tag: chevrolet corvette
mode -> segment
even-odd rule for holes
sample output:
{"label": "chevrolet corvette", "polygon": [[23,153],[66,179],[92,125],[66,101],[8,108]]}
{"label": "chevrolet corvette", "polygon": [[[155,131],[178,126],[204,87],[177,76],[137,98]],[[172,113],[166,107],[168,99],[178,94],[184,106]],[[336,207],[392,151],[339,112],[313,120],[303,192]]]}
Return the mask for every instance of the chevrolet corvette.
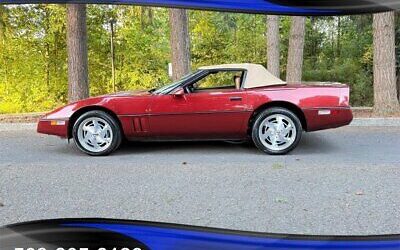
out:
{"label": "chevrolet corvette", "polygon": [[135,141],[154,140],[199,140],[252,141],[258,149],[268,154],[277,155],[286,154],[295,148],[300,141],[303,131],[309,132],[339,127],[347,125],[354,119],[349,104],[349,86],[339,83],[287,83],[274,76],[260,64],[228,64],[202,67],[174,83],[152,90],[118,93],[90,98],[66,105],[47,114],[39,120],[37,129],[39,133],[54,135],[68,139],[73,139],[78,149],[85,153],[95,156],[108,155],[117,149],[123,140]]}

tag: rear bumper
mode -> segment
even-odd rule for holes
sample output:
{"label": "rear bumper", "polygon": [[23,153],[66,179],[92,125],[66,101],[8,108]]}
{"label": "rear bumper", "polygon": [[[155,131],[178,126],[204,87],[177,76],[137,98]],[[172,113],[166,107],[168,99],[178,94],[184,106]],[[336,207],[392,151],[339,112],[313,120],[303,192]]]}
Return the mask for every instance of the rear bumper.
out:
{"label": "rear bumper", "polygon": [[68,136],[68,120],[52,120],[43,118],[39,120],[37,127],[37,132],[40,133],[45,134],[58,136],[62,138],[67,138]]}
{"label": "rear bumper", "polygon": [[353,115],[350,107],[334,107],[332,108],[323,108],[307,109],[303,110],[305,116],[307,121],[307,132],[322,130],[327,129],[336,128],[348,125],[353,121]]}

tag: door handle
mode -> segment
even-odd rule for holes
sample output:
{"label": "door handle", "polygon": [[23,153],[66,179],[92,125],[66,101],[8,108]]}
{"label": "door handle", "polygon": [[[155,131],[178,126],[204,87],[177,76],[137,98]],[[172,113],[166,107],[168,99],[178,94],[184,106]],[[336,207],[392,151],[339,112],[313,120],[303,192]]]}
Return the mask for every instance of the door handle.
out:
{"label": "door handle", "polygon": [[242,101],[242,97],[230,97],[230,101]]}

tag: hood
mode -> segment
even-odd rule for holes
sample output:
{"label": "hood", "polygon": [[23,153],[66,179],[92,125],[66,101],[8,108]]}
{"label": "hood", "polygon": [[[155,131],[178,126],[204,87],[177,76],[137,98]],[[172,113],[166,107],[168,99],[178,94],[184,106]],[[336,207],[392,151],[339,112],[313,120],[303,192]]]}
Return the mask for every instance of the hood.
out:
{"label": "hood", "polygon": [[109,97],[126,96],[147,96],[152,94],[147,90],[135,90],[133,91],[124,91],[111,94],[108,94],[100,96],[101,97]]}
{"label": "hood", "polygon": [[66,105],[46,114],[43,118],[50,119],[60,119],[65,120],[70,118],[77,110],[90,106],[97,106],[105,108],[113,111],[113,100],[117,98],[114,97],[141,97],[153,95],[146,90],[139,90],[137,91],[129,91],[121,92],[99,96],[92,97],[85,99],[80,100]]}

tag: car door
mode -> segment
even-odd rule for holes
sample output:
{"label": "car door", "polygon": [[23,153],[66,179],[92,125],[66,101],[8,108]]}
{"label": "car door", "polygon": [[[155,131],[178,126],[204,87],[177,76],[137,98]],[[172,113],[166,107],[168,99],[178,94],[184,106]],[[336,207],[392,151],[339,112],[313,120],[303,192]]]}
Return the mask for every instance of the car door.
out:
{"label": "car door", "polygon": [[237,139],[246,137],[247,123],[249,112],[247,106],[247,96],[246,91],[239,89],[219,88],[221,89],[209,89],[181,95],[161,95],[156,98],[152,104],[150,111],[149,121],[151,134],[156,137],[166,138],[185,139]]}
{"label": "car door", "polygon": [[162,95],[155,99],[151,108],[151,113],[149,117],[150,131],[152,136],[182,139],[197,139],[240,138],[246,135],[243,129],[245,119],[248,115],[246,109],[246,95],[245,91],[239,90],[238,91],[189,93],[179,97],[172,95]]}

